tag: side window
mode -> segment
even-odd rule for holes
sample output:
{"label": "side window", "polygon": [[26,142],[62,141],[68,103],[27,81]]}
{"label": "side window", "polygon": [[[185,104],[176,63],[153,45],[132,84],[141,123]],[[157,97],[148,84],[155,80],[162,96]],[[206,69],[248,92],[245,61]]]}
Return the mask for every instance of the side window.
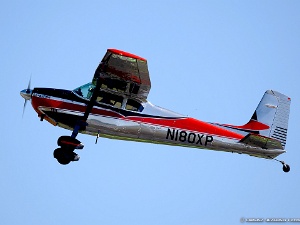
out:
{"label": "side window", "polygon": [[123,97],[109,93],[102,91],[100,91],[96,100],[98,103],[102,103],[113,106],[117,108],[121,108],[123,100]]}
{"label": "side window", "polygon": [[130,99],[128,99],[127,103],[125,108],[128,110],[133,111],[137,111],[141,112],[143,110],[143,106],[138,102],[134,100]]}

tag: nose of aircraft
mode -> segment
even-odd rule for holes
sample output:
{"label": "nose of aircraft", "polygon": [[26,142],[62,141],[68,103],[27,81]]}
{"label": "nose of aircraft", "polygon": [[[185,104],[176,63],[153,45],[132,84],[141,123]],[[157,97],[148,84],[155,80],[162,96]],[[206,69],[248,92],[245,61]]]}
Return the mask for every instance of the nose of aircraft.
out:
{"label": "nose of aircraft", "polygon": [[25,89],[21,91],[20,94],[25,100],[30,100],[31,98],[32,90],[30,89]]}

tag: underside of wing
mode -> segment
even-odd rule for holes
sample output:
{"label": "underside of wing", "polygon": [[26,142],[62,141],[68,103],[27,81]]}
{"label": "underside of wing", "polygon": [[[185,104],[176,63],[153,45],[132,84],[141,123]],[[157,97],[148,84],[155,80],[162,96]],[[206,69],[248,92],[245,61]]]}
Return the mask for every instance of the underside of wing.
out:
{"label": "underside of wing", "polygon": [[149,93],[151,86],[147,63],[147,60],[138,56],[134,55],[130,53],[114,49],[108,49],[104,57],[97,68],[94,75],[93,82],[94,86],[98,82],[102,83],[100,86],[101,90],[105,90],[124,96],[137,99],[141,101],[145,101]]}

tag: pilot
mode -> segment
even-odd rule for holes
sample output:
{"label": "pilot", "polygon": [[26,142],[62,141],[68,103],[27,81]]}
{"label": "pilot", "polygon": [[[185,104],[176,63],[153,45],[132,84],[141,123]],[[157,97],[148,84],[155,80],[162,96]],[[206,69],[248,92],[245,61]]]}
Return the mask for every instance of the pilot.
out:
{"label": "pilot", "polygon": [[77,94],[83,97],[83,92],[82,94],[81,88],[78,88],[76,91]]}
{"label": "pilot", "polygon": [[93,93],[95,88],[91,86],[90,86],[88,90],[87,98],[90,99]]}

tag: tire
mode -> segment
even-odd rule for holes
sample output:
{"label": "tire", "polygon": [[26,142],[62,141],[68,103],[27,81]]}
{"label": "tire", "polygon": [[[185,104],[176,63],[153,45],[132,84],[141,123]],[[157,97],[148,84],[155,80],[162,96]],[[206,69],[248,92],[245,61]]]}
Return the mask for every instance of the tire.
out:
{"label": "tire", "polygon": [[290,166],[288,164],[284,164],[283,167],[283,171],[287,173],[288,172],[290,171]]}
{"label": "tire", "polygon": [[74,150],[74,148],[76,148],[81,142],[74,138],[70,136],[63,136],[59,137],[57,141],[57,145],[63,148],[69,148]]}
{"label": "tire", "polygon": [[60,164],[65,165],[69,164],[71,161],[69,156],[68,158],[68,154],[66,154],[62,148],[57,148],[56,151],[55,149],[53,153],[54,159],[55,157]]}

